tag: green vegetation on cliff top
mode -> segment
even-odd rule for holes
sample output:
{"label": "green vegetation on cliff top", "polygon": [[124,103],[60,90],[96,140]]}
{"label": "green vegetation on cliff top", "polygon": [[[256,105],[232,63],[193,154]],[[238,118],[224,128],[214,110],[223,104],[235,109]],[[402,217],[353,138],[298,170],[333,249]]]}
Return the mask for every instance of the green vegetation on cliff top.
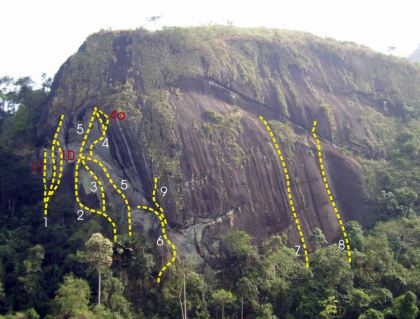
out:
{"label": "green vegetation on cliff top", "polygon": [[[420,82],[419,71],[408,60],[378,53],[364,46],[351,42],[340,42],[330,38],[325,39],[305,32],[262,28],[248,29],[217,25],[208,27],[168,27],[161,31],[151,32],[141,29],[133,31],[103,31],[89,36],[81,48],[64,66],[61,84],[62,91],[56,93],[54,105],[58,106],[73,107],[80,106],[83,100],[98,93],[109,82],[109,69],[112,63],[119,63],[116,52],[123,49],[131,65],[127,70],[127,77],[142,81],[146,94],[176,86],[179,77],[195,77],[204,75],[218,81],[222,80],[221,69],[226,68],[229,72],[230,81],[234,81],[239,77],[243,83],[249,86],[255,99],[263,103],[262,86],[273,80],[289,82],[288,69],[296,66],[306,76],[311,69],[320,70],[324,77],[327,66],[325,59],[337,59],[342,66],[341,71],[343,80],[357,92],[375,95],[375,99],[387,99],[395,105],[403,103],[409,105],[419,100],[417,88]],[[383,93],[376,93],[375,82],[378,78],[383,83]],[[289,90],[294,94],[295,89],[292,84],[288,84],[286,89],[282,84],[282,90]],[[296,95],[295,107],[300,107],[301,102]]]}

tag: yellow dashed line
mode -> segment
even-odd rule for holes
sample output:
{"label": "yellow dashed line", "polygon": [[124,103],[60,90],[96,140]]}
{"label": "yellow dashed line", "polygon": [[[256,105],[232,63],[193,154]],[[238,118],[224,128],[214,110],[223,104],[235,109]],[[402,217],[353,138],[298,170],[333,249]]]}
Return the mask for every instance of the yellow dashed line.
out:
{"label": "yellow dashed line", "polygon": [[[52,179],[48,193],[47,191],[48,187],[47,186],[46,174],[47,158],[47,149],[44,149],[44,162],[43,173],[44,195],[44,215],[47,215],[47,211],[49,199],[53,195],[59,184],[62,176],[62,172],[63,160],[61,155],[61,151],[60,144],[58,140],[58,134],[60,130],[64,117],[64,115],[62,115],[59,122],[52,144],[51,152],[52,164],[53,164]],[[57,168],[55,158],[55,146],[57,145],[59,152],[59,168],[58,177],[56,180],[57,172]]]}
{"label": "yellow dashed line", "polygon": [[[92,149],[95,144],[103,140],[105,137],[106,132],[108,127],[109,121],[109,120],[105,114],[100,110],[99,109],[99,113],[96,113],[96,116],[100,122],[102,126],[103,131],[102,135],[99,139],[94,141],[92,145],[90,146],[89,151],[90,156],[92,156]],[[104,124],[102,119],[99,114],[100,113],[106,117],[106,124]],[[89,128],[87,131],[87,135],[89,132]]]}
{"label": "yellow dashed line", "polygon": [[[90,169],[86,164],[85,160],[89,160],[99,164],[102,168],[104,166],[96,160],[94,160],[90,157],[86,157],[82,155],[84,145],[89,133],[96,115],[98,111],[96,107],[95,107],[89,124],[89,128],[87,130],[79,152],[79,156],[77,160],[75,171],[75,190],[76,200],[79,204],[79,206],[89,211],[96,213],[105,217],[113,226],[114,240],[115,241],[117,240],[116,229],[116,225],[112,220],[105,212],[106,205],[105,198],[105,194],[104,190],[103,185],[94,173]],[[102,202],[103,206],[102,207],[102,211],[92,209],[82,204],[78,196],[78,172],[79,166],[81,162],[86,169],[94,178],[98,183],[101,190]],[[89,156],[92,156],[92,146],[91,144]],[[103,133],[103,136],[105,136],[106,128]]]}
{"label": "yellow dashed line", "polygon": [[46,171],[47,165],[46,167],[47,159],[47,149],[44,149],[44,159],[43,172],[43,176],[44,194],[44,214],[47,215],[47,209],[48,205],[47,200],[48,199],[47,194],[46,176]]}
{"label": "yellow dashed line", "polygon": [[[159,218],[161,221],[162,228],[162,232],[163,236],[167,242],[173,249],[173,256],[172,261],[167,264],[166,266],[168,267],[172,264],[171,263],[175,261],[176,252],[176,248],[175,247],[167,237],[164,227],[167,222],[163,213],[163,210],[156,201],[155,197],[157,186],[157,177],[155,177],[154,181],[153,200],[155,204],[156,207],[160,209],[162,213],[160,215],[158,211],[157,211],[150,207],[144,206],[137,206],[138,209],[142,209],[151,211],[155,213]],[[160,272],[158,276],[157,281],[159,284],[162,273],[166,270],[166,267],[163,267]]]}
{"label": "yellow dashed line", "polygon": [[[106,205],[105,202],[105,195],[104,190],[102,184],[97,178],[96,176],[89,168],[86,164],[84,160],[82,160],[82,162],[87,171],[96,179],[94,180],[98,180],[98,185],[100,186],[102,199],[103,201],[103,206],[102,211],[105,212]],[[102,214],[106,217],[108,216],[106,214]]]}
{"label": "yellow dashed line", "polygon": [[[113,183],[111,179],[109,179],[109,180],[114,188],[116,188],[118,192],[122,197],[123,198],[126,205],[127,205],[128,215],[129,217],[130,215],[130,207],[128,201],[125,196],[125,195],[121,193],[120,189],[117,189],[117,186]],[[131,220],[129,220],[129,226],[128,224],[129,232],[129,236],[132,236],[132,231],[131,233],[132,228],[131,224]],[[106,169],[103,165],[101,166],[104,171],[104,173]],[[84,157],[84,159],[88,160],[88,158]],[[91,161],[93,161],[92,158]]]}
{"label": "yellow dashed line", "polygon": [[[281,156],[281,152],[278,148],[278,155],[279,154],[282,165],[284,167],[284,171],[286,175],[287,185],[288,186],[290,185],[289,180],[289,175],[287,174],[287,170],[283,157]],[[294,212],[295,210],[293,204],[291,191],[289,186],[287,189],[291,207],[292,211]],[[298,221],[297,219],[295,220],[297,228],[301,238],[302,243],[305,243],[304,238],[302,233],[300,230],[300,226],[298,225]],[[267,123],[262,116],[258,117],[261,119],[266,126],[267,130],[270,132],[270,136],[273,137],[273,134],[270,128]],[[307,255],[307,251],[306,246],[307,245],[303,244],[305,255]],[[308,256],[307,258],[306,256],[306,267],[309,268]],[[296,217],[296,213],[293,213],[294,217]],[[273,138],[274,143],[276,139]],[[275,144],[277,149],[277,144]]]}
{"label": "yellow dashed line", "polygon": [[[337,217],[340,224],[343,232],[344,232],[344,237],[347,237],[347,235],[341,219],[332,196],[330,195],[329,198],[331,203],[334,208],[335,212],[337,213]],[[322,163],[322,157],[320,141],[318,140],[316,135],[315,132],[317,122],[315,119],[313,126],[313,130],[312,128],[313,135],[316,140],[318,144],[317,150],[318,149],[319,150],[318,154],[319,158],[319,162]],[[324,180],[324,184],[327,190],[328,194],[330,194],[330,192],[327,181],[327,180],[326,176],[322,179]],[[350,247],[351,246],[347,245],[349,259],[349,263],[351,263],[351,257]],[[325,176],[325,174],[323,164],[320,164],[322,175]],[[346,239],[346,243],[348,243],[348,239]]]}

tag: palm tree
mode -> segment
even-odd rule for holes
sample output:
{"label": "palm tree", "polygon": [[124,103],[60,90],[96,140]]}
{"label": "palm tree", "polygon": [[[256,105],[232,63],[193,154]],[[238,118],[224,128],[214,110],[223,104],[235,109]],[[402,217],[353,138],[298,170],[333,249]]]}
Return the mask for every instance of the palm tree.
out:
{"label": "palm tree", "polygon": [[244,277],[243,276],[238,282],[236,286],[236,291],[240,297],[241,299],[241,319],[243,319],[243,303],[244,297],[248,299],[250,299],[254,302],[257,302],[258,289],[257,286],[252,283],[248,278]]}

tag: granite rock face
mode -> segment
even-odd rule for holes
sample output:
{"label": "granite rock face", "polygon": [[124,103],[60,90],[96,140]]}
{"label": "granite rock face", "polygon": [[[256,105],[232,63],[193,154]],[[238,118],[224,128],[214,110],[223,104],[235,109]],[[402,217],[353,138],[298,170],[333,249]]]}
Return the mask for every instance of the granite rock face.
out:
{"label": "granite rock face", "polygon": [[[124,120],[110,118],[106,136],[109,148],[98,143],[93,147],[92,157],[102,163],[117,187],[125,180],[128,186],[123,192],[130,203],[133,232],[141,231],[156,240],[160,235],[160,221],[153,212],[135,208],[139,206],[155,207],[153,200],[154,176],[158,177],[156,200],[162,206],[169,226],[168,236],[176,246],[179,254],[188,255],[218,267],[219,240],[231,230],[240,229],[250,234],[256,244],[277,233],[287,232],[290,247],[302,243],[289,205],[285,174],[271,138],[260,116],[270,122],[290,175],[291,192],[303,235],[307,241],[313,227],[320,227],[329,243],[338,242],[340,227],[323,182],[315,140],[312,136],[313,121],[317,119],[316,132],[320,139],[327,178],[343,222],[356,220],[365,228],[371,220],[373,200],[366,184],[363,167],[354,159],[338,149],[342,147],[373,157],[381,157],[381,150],[375,144],[376,136],[368,133],[373,130],[364,118],[363,108],[384,116],[401,116],[401,104],[416,100],[419,96],[405,96],[402,85],[415,86],[420,78],[408,63],[380,55],[354,44],[322,39],[309,34],[274,30],[245,30],[218,26],[214,28],[176,28],[155,32],[143,30],[98,33],[90,36],[75,55],[65,62],[55,77],[47,107],[38,129],[39,149],[38,157],[41,162],[44,148],[49,148],[61,115],[64,119],[58,138],[63,149],[76,152],[75,162],[65,161],[63,177],[57,193],[73,195],[75,213],[79,209],[74,194],[74,172],[78,154],[84,135],[76,133],[80,124],[87,129],[95,106],[110,117],[113,111],[126,113]],[[98,165],[91,168],[103,183],[107,201],[124,211],[116,222],[118,233],[128,232],[127,205]],[[79,193],[82,203],[94,209],[100,209],[101,193],[90,191],[94,178],[82,167],[79,171]],[[102,136],[102,126],[96,118],[87,139],[87,146]],[[395,77],[410,79],[400,84],[394,81]],[[165,195],[159,191],[162,186],[168,188]]]}

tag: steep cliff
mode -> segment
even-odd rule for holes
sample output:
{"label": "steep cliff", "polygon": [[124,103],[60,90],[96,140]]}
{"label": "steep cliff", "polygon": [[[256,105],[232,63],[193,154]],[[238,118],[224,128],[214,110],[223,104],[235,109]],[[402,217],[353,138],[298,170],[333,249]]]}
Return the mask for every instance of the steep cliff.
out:
{"label": "steep cliff", "polygon": [[[420,97],[420,74],[418,69],[407,61],[378,53],[357,44],[320,38],[308,33],[265,29],[243,29],[231,27],[214,26],[194,28],[167,28],[162,31],[150,32],[145,30],[102,32],[91,35],[74,55],[64,63],[55,77],[47,107],[38,129],[39,148],[38,159],[42,162],[44,148],[51,149],[52,141],[62,114],[64,118],[58,137],[62,150],[76,152],[75,161],[64,160],[63,176],[56,193],[73,195],[75,213],[79,208],[75,196],[75,167],[79,150],[85,134],[77,134],[80,126],[86,133],[95,107],[109,116],[125,111],[125,119],[110,119],[105,135],[110,147],[97,143],[92,150],[92,157],[103,164],[116,186],[120,187],[123,179],[129,187],[123,191],[129,203],[133,231],[141,231],[156,239],[160,236],[160,221],[155,214],[136,206],[155,207],[153,198],[154,176],[158,177],[156,200],[163,208],[169,227],[168,236],[181,255],[190,255],[197,259],[203,258],[217,268],[218,244],[220,239],[234,228],[244,230],[252,236],[255,243],[260,243],[274,233],[287,232],[290,246],[300,245],[301,241],[290,207],[285,174],[271,138],[260,116],[267,120],[273,130],[290,176],[290,189],[303,236],[306,240],[314,227],[322,229],[329,243],[337,242],[341,228],[325,188],[318,157],[317,143],[312,134],[313,121],[317,119],[316,131],[321,144],[323,163],[330,189],[344,223],[354,219],[366,228],[372,217],[373,199],[363,166],[348,154],[362,154],[365,159],[387,157],[384,146],[397,118],[402,118],[413,109]],[[117,216],[116,229],[120,234],[128,231],[127,205],[101,168],[92,164],[90,167],[104,186],[106,203],[120,207],[124,213]],[[100,209],[102,201],[101,192],[93,192],[90,184],[96,180],[87,170],[79,169],[78,189],[81,202],[93,209]],[[103,128],[99,120],[94,120],[86,144],[91,144],[103,135]],[[163,186],[168,188],[165,195],[158,190]],[[47,177],[51,177],[52,171],[47,169]]]}

